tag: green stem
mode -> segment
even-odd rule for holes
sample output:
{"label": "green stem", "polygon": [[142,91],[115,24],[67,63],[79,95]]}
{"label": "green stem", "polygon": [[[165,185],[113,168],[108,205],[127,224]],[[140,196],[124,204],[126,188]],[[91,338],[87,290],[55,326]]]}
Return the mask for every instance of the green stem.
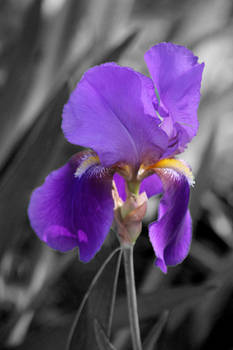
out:
{"label": "green stem", "polygon": [[137,307],[136,291],[135,284],[134,270],[133,261],[133,245],[124,245],[123,248],[124,260],[124,264],[126,280],[126,284],[128,304],[128,308],[130,327],[133,346],[133,350],[142,350],[142,345],[141,341],[139,323]]}
{"label": "green stem", "polygon": [[129,181],[131,182],[127,182],[128,189],[130,192],[135,194],[136,195],[140,194],[139,193],[140,183],[139,181]]}

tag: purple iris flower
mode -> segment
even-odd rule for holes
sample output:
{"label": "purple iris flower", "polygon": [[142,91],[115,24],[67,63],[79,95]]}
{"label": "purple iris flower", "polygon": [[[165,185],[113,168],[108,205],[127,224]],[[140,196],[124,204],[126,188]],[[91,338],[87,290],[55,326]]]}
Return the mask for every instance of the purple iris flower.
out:
{"label": "purple iris flower", "polygon": [[156,264],[163,272],[167,272],[167,266],[179,264],[188,255],[191,239],[191,220],[188,208],[190,190],[193,180],[191,171],[185,163],[173,157],[181,152],[196,134],[198,128],[197,111],[199,105],[201,80],[204,64],[199,64],[197,57],[184,47],[168,43],[160,43],[145,53],[145,60],[152,78],[147,77],[127,67],[122,67],[114,63],[108,63],[93,67],[85,73],[64,108],[62,126],[65,136],[69,142],[89,149],[75,154],[66,165],[48,175],[43,185],[33,191],[28,211],[31,224],[40,239],[53,248],[63,252],[78,247],[81,261],[87,262],[94,257],[106,238],[114,217],[114,203],[112,193],[113,183],[122,199],[126,200],[126,187],[129,189],[137,185],[140,193],[145,191],[148,197],[161,193],[162,197],[160,202],[158,219],[149,225],[149,236],[156,255]]}

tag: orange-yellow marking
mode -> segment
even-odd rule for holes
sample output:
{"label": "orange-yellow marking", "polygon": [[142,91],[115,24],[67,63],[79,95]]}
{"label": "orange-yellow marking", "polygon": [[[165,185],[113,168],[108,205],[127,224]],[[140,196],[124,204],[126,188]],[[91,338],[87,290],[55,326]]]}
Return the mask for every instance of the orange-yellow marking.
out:
{"label": "orange-yellow marking", "polygon": [[168,159],[163,159],[154,164],[147,167],[145,168],[149,170],[150,169],[172,169],[182,174],[187,177],[188,180],[190,185],[193,186],[195,182],[194,177],[191,170],[190,169],[183,161],[177,159],[173,159],[167,158]]}
{"label": "orange-yellow marking", "polygon": [[82,161],[78,168],[77,168],[75,173],[74,176],[77,177],[81,176],[89,168],[93,165],[96,164],[100,163],[99,157],[97,156],[91,156],[86,159]]}

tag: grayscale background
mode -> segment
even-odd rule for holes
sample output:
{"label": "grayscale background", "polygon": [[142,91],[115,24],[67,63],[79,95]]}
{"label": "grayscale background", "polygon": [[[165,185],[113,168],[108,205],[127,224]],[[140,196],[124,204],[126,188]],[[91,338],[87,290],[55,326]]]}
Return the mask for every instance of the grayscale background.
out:
{"label": "grayscale background", "polygon": [[[233,2],[229,0],[0,0],[0,349],[35,350],[64,350],[72,322],[83,297],[92,279],[102,263],[113,240],[110,233],[102,250],[90,264],[80,264],[77,251],[64,254],[53,251],[40,242],[30,227],[27,215],[27,207],[32,190],[41,184],[50,171],[63,165],[80,148],[70,145],[64,138],[60,127],[62,109],[70,93],[88,67],[108,61],[115,61],[122,65],[130,66],[148,75],[143,57],[146,50],[160,41],[169,41],[186,46],[205,62],[199,118],[200,124],[199,132],[182,157],[191,165],[196,178],[196,185],[192,192],[190,207],[193,219],[193,240],[190,254],[183,264],[169,270],[168,275],[163,275],[154,265],[154,254],[148,239],[146,224],[156,217],[156,208],[159,198],[153,198],[149,207],[143,231],[135,247],[135,268],[143,340],[150,335],[158,319],[160,328],[157,345],[148,349],[194,350],[233,349],[233,99]],[[121,268],[118,288],[117,303],[111,339],[117,350],[131,350],[125,300],[124,274]],[[79,337],[88,337],[88,331],[84,329]],[[77,350],[93,350],[80,348],[77,342]]]}

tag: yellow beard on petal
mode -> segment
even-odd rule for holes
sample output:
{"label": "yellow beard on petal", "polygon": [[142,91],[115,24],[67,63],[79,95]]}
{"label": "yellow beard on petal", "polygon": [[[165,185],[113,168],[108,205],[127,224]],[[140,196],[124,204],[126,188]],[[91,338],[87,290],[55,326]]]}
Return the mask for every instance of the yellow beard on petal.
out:
{"label": "yellow beard on petal", "polygon": [[100,162],[99,157],[97,156],[91,156],[86,159],[83,160],[76,170],[74,175],[75,177],[79,177],[82,176],[85,171],[89,169],[92,165],[99,164]]}
{"label": "yellow beard on petal", "polygon": [[190,168],[182,161],[177,159],[171,158],[165,158],[152,165],[148,166],[144,168],[144,171],[160,169],[172,169],[179,173],[184,175],[187,178],[190,185],[191,186],[193,186],[195,183],[194,177]]}

